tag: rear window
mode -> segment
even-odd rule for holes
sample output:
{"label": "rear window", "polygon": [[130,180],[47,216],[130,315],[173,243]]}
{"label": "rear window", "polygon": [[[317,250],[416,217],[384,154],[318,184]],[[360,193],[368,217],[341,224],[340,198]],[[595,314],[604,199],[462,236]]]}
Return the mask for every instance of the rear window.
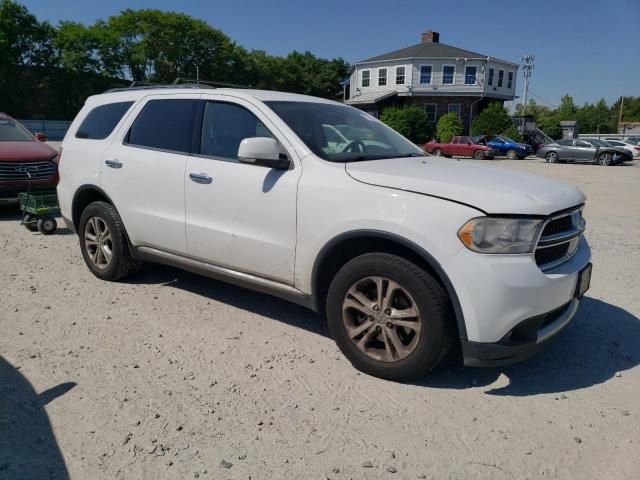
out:
{"label": "rear window", "polygon": [[126,143],[130,145],[182,153],[190,153],[192,142],[195,113],[199,100],[195,99],[169,99],[165,100],[152,100],[147,103],[130,128]]}
{"label": "rear window", "polygon": [[108,137],[126,112],[134,102],[120,102],[109,104],[99,106],[90,111],[76,132],[76,138],[99,140]]}

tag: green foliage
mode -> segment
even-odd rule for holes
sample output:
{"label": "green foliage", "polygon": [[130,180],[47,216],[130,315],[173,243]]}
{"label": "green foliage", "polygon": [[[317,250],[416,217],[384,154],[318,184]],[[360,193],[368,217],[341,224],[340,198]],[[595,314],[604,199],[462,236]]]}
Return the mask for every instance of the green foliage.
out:
{"label": "green foliage", "polygon": [[441,143],[450,143],[453,137],[461,134],[463,130],[461,122],[457,114],[453,113],[449,113],[440,117],[440,118],[437,124],[437,137]]}
{"label": "green foliage", "polygon": [[416,144],[424,144],[433,133],[431,125],[425,112],[422,108],[415,106],[409,106],[407,107],[390,107],[385,109],[380,116],[380,120]]}
{"label": "green foliage", "polygon": [[501,135],[503,135],[517,142],[523,142],[523,138],[522,136],[518,131],[512,121],[510,125],[510,126],[502,132],[501,131]]}
{"label": "green foliage", "polygon": [[504,132],[507,128],[511,127],[513,123],[506,109],[498,102],[493,102],[475,117],[472,123],[471,130],[471,135],[497,135]]}
{"label": "green foliage", "polygon": [[88,95],[100,92],[111,86],[121,86],[129,81],[171,82],[177,78],[195,78],[197,66],[200,78],[261,88],[303,93],[328,98],[337,98],[341,93],[340,81],[348,75],[350,66],[342,58],[330,59],[319,58],[308,52],[293,52],[285,57],[271,56],[262,51],[249,51],[239,46],[223,33],[205,22],[184,14],[150,9],[137,10],[127,9],[117,15],[87,26],[80,23],[63,21],[55,28],[46,22],[40,22],[24,7],[12,0],[0,0],[0,105],[11,114],[21,117],[73,118]]}

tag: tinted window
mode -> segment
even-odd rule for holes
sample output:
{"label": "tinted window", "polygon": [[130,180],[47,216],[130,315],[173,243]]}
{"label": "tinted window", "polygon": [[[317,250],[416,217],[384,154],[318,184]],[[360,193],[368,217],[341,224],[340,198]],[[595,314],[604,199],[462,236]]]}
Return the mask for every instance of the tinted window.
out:
{"label": "tinted window", "polygon": [[580,147],[587,148],[592,146],[588,143],[584,141],[576,141],[576,146],[578,147]]}
{"label": "tinted window", "polygon": [[189,153],[191,149],[195,111],[199,100],[193,99],[172,99],[168,100],[152,100],[147,103],[132,125],[126,143],[133,145],[182,153]]}
{"label": "tinted window", "polygon": [[256,116],[241,106],[229,103],[207,102],[205,106],[202,128],[201,138],[200,153],[205,155],[233,159],[237,159],[239,145],[243,139],[255,137],[274,137],[270,132]]}
{"label": "tinted window", "polygon": [[110,135],[113,130],[123,116],[134,102],[118,102],[99,106],[90,111],[76,132],[76,138],[89,139],[103,139]]}
{"label": "tinted window", "polygon": [[566,146],[573,146],[573,141],[571,140],[566,139],[562,140],[558,140],[556,143],[559,145]]}

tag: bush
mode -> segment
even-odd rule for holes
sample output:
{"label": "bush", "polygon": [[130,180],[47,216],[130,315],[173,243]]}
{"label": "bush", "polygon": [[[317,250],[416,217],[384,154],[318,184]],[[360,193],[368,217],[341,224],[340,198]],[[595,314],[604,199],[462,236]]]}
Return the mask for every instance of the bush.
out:
{"label": "bush", "polygon": [[499,102],[493,102],[475,117],[472,123],[471,130],[471,135],[497,135],[504,132],[513,125],[512,121],[506,109]]}
{"label": "bush", "polygon": [[522,136],[518,131],[516,127],[513,124],[510,126],[500,134],[504,136],[510,138],[515,141],[519,143],[523,143],[523,138]]}
{"label": "bush", "polygon": [[463,130],[461,122],[457,114],[453,113],[448,113],[448,114],[441,116],[437,125],[437,134],[438,140],[442,143],[450,143],[453,137],[461,134]]}
{"label": "bush", "polygon": [[410,106],[408,107],[389,107],[384,110],[380,116],[380,120],[396,131],[416,144],[424,144],[432,134],[432,128],[428,121],[428,118],[424,110],[416,106]]}

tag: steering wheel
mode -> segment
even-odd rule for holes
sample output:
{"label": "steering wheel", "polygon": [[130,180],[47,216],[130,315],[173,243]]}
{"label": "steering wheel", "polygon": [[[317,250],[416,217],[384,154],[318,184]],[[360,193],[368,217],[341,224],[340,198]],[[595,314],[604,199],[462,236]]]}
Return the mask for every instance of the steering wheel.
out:
{"label": "steering wheel", "polygon": [[[358,152],[362,153],[365,152],[366,148],[365,144],[360,140],[356,140],[352,141],[343,148],[342,152]],[[357,146],[357,151],[356,149]]]}

